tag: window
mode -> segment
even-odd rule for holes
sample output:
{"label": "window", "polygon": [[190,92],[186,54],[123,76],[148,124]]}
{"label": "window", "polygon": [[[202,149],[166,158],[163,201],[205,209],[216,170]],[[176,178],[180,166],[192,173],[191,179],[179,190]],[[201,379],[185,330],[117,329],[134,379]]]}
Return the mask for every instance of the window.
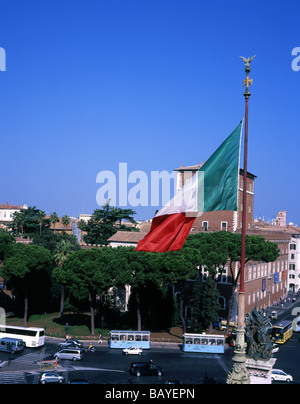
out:
{"label": "window", "polygon": [[202,224],[203,229],[204,227],[204,231],[207,231],[208,229],[208,222],[207,221],[203,221]]}
{"label": "window", "polygon": [[226,301],[224,297],[222,296],[220,296],[218,300],[219,303],[221,307],[221,310],[225,310],[226,305]]}
{"label": "window", "polygon": [[256,263],[254,263],[253,266],[253,279],[256,279],[257,274],[256,269]]}
{"label": "window", "polygon": [[248,280],[251,280],[252,278],[252,266],[250,263],[248,266]]}
{"label": "window", "polygon": [[290,250],[296,250],[296,244],[290,244]]}
{"label": "window", "polygon": [[227,222],[221,222],[221,230],[223,231],[227,231]]}

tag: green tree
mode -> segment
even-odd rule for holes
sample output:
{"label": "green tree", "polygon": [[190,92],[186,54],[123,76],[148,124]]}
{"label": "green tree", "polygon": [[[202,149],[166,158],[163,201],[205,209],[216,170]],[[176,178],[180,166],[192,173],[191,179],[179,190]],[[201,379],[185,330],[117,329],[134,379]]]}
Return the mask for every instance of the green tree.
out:
{"label": "green tree", "polygon": [[[229,323],[232,307],[234,294],[240,277],[241,261],[241,235],[234,233],[221,231],[214,233],[199,233],[188,236],[187,240],[183,248],[190,247],[200,250],[202,261],[201,265],[203,269],[207,269],[212,277],[217,280],[219,275],[224,271],[224,267],[228,261],[231,278],[232,288],[231,297],[229,301],[228,322]],[[277,244],[266,240],[260,236],[246,235],[246,254],[245,263],[251,261],[274,262],[279,256],[279,250]],[[236,272],[236,264],[239,266]]]}
{"label": "green tree", "polygon": [[37,234],[39,234],[44,230],[50,228],[50,221],[43,216],[44,212],[38,209],[34,206],[35,207],[28,207],[28,209],[21,209],[20,212],[15,212],[13,215],[13,223],[9,225],[9,228],[17,234],[18,232],[22,237],[25,236],[32,237]]}
{"label": "green tree", "polygon": [[63,262],[62,270],[60,275],[62,283],[69,284],[70,292],[79,300],[89,299],[91,318],[91,334],[94,335],[95,331],[94,319],[96,295],[102,295],[109,287],[114,285],[113,275],[110,270],[112,261],[111,256],[112,249],[108,248],[99,249],[97,248],[91,248],[93,249],[76,251],[67,257]]}
{"label": "green tree", "polygon": [[64,232],[62,233],[55,233],[49,229],[47,230],[42,232],[42,234],[37,233],[33,236],[32,240],[33,244],[42,246],[46,248],[53,254],[54,251],[59,243],[64,240],[72,244],[72,250],[77,250],[81,249],[76,238],[73,234],[68,234]]}
{"label": "green tree", "polygon": [[56,212],[53,212],[50,216],[50,221],[52,224],[54,228],[54,233],[55,231],[55,226],[58,221],[59,223],[59,217]]}
{"label": "green tree", "polygon": [[114,267],[116,268],[115,275],[116,286],[121,286],[130,285],[132,289],[132,293],[135,298],[137,325],[138,330],[142,330],[142,322],[141,297],[145,292],[146,288],[161,288],[166,283],[172,284],[184,280],[188,279],[195,270],[195,264],[199,259],[199,253],[195,250],[187,249],[183,252],[179,251],[162,253],[152,253],[140,251],[135,251],[134,247],[119,247],[114,249],[115,260]]}
{"label": "green tree", "polygon": [[83,231],[87,233],[82,239],[88,244],[97,245],[103,245],[103,246],[108,244],[108,239],[119,230],[126,230],[130,231],[132,229],[121,224],[124,219],[128,220],[132,223],[136,223],[132,216],[136,213],[130,209],[123,209],[110,206],[108,201],[101,209],[96,209],[93,214],[90,220],[86,223],[82,221],[79,224],[79,228]]}
{"label": "green tree", "polygon": [[61,274],[63,263],[64,261],[71,252],[74,251],[74,247],[72,243],[68,240],[61,240],[56,246],[54,251],[53,254],[53,259],[56,265],[56,270],[53,270],[53,274],[52,272],[53,277],[57,279],[59,283],[61,283],[61,288],[60,311],[60,317],[64,316],[63,315],[64,310],[65,292],[65,283],[59,281],[64,278],[60,276]]}
{"label": "green tree", "polygon": [[66,215],[62,216],[62,222],[64,226],[68,226],[70,224],[71,220],[69,216],[65,214]]}
{"label": "green tree", "polygon": [[1,229],[0,230],[0,262],[4,260],[5,252],[8,246],[15,243],[15,238],[6,231]]}
{"label": "green tree", "polygon": [[12,244],[5,250],[4,262],[2,267],[0,267],[0,275],[9,283],[11,288],[17,289],[21,287],[23,288],[24,300],[24,325],[27,326],[28,314],[28,288],[30,281],[35,275],[36,271],[41,271],[47,269],[51,263],[51,256],[49,251],[42,247],[34,245],[16,244]]}
{"label": "green tree", "polygon": [[19,212],[17,211],[13,213],[13,225],[15,229],[15,234],[21,234],[22,239],[23,238],[24,230],[24,224],[26,220],[25,213],[22,211]]}
{"label": "green tree", "polygon": [[194,332],[198,332],[201,333],[205,330],[209,329],[210,334],[212,331],[212,324],[218,320],[218,313],[220,309],[220,304],[218,303],[219,293],[215,286],[215,282],[211,276],[207,277],[205,282],[202,282],[202,277],[199,273],[195,280],[194,289],[193,320],[191,326]]}
{"label": "green tree", "polygon": [[42,227],[45,220],[46,214],[44,211],[40,210],[37,213],[37,220],[39,224],[40,230],[40,236],[42,232]]}

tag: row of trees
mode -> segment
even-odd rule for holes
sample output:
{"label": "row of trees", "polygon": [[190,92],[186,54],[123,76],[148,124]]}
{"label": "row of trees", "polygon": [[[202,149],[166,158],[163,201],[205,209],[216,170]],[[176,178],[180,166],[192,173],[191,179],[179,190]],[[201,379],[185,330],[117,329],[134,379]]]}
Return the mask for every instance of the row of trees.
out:
{"label": "row of trees", "polygon": [[[23,237],[29,237],[38,233],[41,235],[43,231],[49,230],[52,224],[55,229],[56,222],[59,222],[59,215],[55,212],[52,212],[48,219],[45,212],[34,207],[30,207],[27,209],[22,209],[18,211],[13,214],[13,220],[9,227],[14,235],[18,235],[19,234]],[[65,227],[71,222],[69,216],[65,214],[62,218],[62,222]]]}
{"label": "row of trees", "polygon": [[[180,297],[179,312],[183,326],[185,326],[182,312],[185,280],[195,279],[193,298],[194,309],[193,330],[200,331],[208,327],[218,319],[218,297],[217,282],[229,259],[232,275],[232,287],[234,292],[238,279],[234,271],[235,262],[240,263],[241,235],[226,232],[210,233],[201,233],[189,236],[183,248],[179,252],[155,253],[139,252],[130,247],[80,249],[74,237],[54,234],[49,230],[34,235],[32,245],[16,244],[13,237],[6,233],[0,233],[0,260],[4,262],[0,269],[0,274],[5,280],[18,299],[24,298],[24,325],[28,321],[28,300],[34,295],[39,297],[41,305],[44,300],[51,299],[60,288],[60,313],[63,314],[66,295],[79,305],[85,301],[89,302],[91,322],[91,333],[94,335],[96,303],[111,288],[124,288],[126,284],[132,287],[133,306],[136,312],[136,329],[142,329],[146,317],[150,312],[153,319],[158,310],[154,310],[155,300],[150,297],[158,291],[164,291],[176,288]],[[270,262],[276,260],[279,253],[277,245],[257,236],[247,236],[246,245],[246,260]],[[201,274],[204,268],[209,275],[204,283]],[[38,294],[37,290],[41,289],[41,284],[48,293]],[[152,303],[145,308],[146,296]],[[172,310],[176,310],[175,303]]]}
{"label": "row of trees", "polygon": [[[108,244],[108,239],[119,230],[124,231],[139,231],[136,227],[132,226],[131,227],[124,225],[124,220],[134,225],[136,224],[134,217],[135,212],[131,209],[124,209],[116,207],[111,207],[108,202],[101,207],[101,209],[96,209],[88,222],[81,220],[78,227],[84,232],[83,241],[89,244],[102,246]],[[41,235],[49,230],[52,224],[54,230],[57,222],[59,222],[59,217],[55,211],[48,218],[45,212],[35,207],[30,207],[27,209],[22,209],[19,211],[14,213],[12,222],[9,226],[11,233],[15,235],[20,235],[23,237],[34,237],[38,234]],[[69,216],[65,215],[61,217],[63,226],[68,226],[71,220]]]}

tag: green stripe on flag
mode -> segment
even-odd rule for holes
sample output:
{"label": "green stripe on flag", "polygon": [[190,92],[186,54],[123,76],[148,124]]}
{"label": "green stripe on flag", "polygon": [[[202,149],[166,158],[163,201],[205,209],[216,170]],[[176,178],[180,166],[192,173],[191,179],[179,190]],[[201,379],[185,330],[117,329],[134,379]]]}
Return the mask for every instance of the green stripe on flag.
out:
{"label": "green stripe on flag", "polygon": [[239,125],[206,162],[201,168],[198,173],[198,212],[205,212],[223,210],[228,210],[237,211],[237,203],[238,181],[239,172],[240,150],[242,126],[242,120]]}

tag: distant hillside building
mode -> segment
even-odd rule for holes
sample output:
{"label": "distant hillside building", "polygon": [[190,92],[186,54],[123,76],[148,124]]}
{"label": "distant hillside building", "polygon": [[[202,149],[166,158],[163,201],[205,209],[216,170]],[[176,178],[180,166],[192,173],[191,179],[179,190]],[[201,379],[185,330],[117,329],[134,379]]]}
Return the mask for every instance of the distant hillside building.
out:
{"label": "distant hillside building", "polygon": [[21,209],[26,209],[29,207],[25,204],[20,206],[18,205],[12,205],[7,202],[4,204],[0,204],[0,228],[5,228],[10,224],[13,222],[13,214],[16,212],[20,212]]}

